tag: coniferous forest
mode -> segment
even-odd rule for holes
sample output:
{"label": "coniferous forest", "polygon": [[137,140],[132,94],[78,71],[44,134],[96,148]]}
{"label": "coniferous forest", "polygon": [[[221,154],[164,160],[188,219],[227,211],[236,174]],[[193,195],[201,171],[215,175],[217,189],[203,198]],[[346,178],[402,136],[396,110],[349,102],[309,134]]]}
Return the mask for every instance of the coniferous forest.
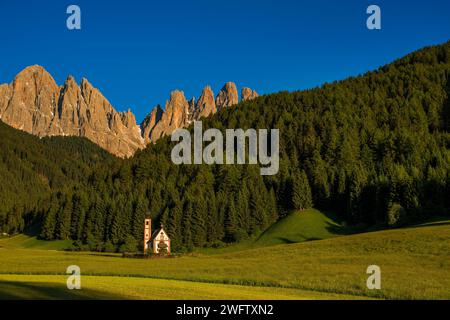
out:
{"label": "coniferous forest", "polygon": [[203,119],[203,128],[280,129],[280,170],[276,176],[260,176],[259,165],[173,165],[170,155],[173,144],[168,136],[127,160],[117,159],[84,139],[60,137],[40,139],[0,124],[0,231],[12,234],[23,231],[33,225],[40,225],[40,237],[47,239],[73,239],[78,247],[86,247],[92,250],[137,250],[141,242],[144,217],[151,217],[156,225],[163,224],[172,239],[172,248],[177,251],[188,250],[197,246],[219,246],[224,243],[238,241],[259,233],[292,210],[313,207],[336,213],[350,225],[401,225],[417,219],[449,213],[450,203],[450,43],[420,50],[375,71],[310,90],[290,93],[284,92],[263,96],[220,111],[211,118]]}

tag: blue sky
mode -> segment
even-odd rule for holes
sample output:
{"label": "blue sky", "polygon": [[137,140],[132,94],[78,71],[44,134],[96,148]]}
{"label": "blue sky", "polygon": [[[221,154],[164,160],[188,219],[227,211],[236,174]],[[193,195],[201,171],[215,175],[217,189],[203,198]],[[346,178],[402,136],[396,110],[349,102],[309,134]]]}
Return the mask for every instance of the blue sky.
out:
{"label": "blue sky", "polygon": [[[409,1],[403,0],[375,1],[353,0],[330,1],[238,0],[127,1],[44,1],[25,3],[21,1],[0,1],[0,16],[1,43],[0,52],[0,83],[10,82],[17,73],[28,65],[41,64],[54,76],[57,83],[62,84],[69,73],[79,81],[85,76],[106,96],[117,110],[133,109],[139,122],[158,103],[163,105],[173,89],[182,89],[188,98],[199,95],[205,85],[211,85],[216,94],[226,81],[235,81],[239,87],[248,86],[261,93],[305,89],[374,69],[423,46],[450,41],[450,0]],[[380,5],[382,12],[382,30],[371,31],[366,28],[366,8],[371,4]],[[80,6],[82,14],[82,30],[71,31],[66,28],[66,9],[71,3]]]}

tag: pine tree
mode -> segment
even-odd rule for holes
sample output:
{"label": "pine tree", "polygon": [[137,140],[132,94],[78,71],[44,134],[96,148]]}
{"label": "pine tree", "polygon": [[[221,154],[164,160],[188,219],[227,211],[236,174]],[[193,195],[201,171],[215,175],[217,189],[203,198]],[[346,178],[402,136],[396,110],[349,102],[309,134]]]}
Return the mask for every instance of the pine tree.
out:
{"label": "pine tree", "polygon": [[230,201],[226,212],[225,221],[225,240],[229,242],[232,242],[236,240],[236,234],[238,230],[237,221],[237,214],[235,206],[234,201]]}
{"label": "pine tree", "polygon": [[132,234],[135,239],[140,239],[143,237],[144,223],[148,210],[148,206],[147,201],[144,197],[143,195],[139,195],[134,203],[133,212],[133,216],[131,222],[131,226]]}
{"label": "pine tree", "polygon": [[305,172],[303,170],[295,173],[293,177],[292,196],[292,202],[295,209],[300,210],[304,210],[312,207],[312,196],[311,191],[307,177]]}
{"label": "pine tree", "polygon": [[181,205],[178,201],[170,212],[168,220],[166,223],[167,229],[166,231],[171,239],[171,246],[173,251],[175,251],[182,247],[183,239],[182,235],[183,229],[181,225],[182,217],[182,209]]}
{"label": "pine tree", "polygon": [[192,204],[188,201],[187,201],[184,206],[184,210],[183,227],[183,244],[189,249],[193,247],[193,243],[192,224],[192,219],[193,211]]}
{"label": "pine tree", "polygon": [[45,217],[40,236],[44,239],[48,240],[52,240],[55,239],[56,217],[59,210],[59,205],[58,200],[54,197],[53,196],[51,205],[49,210],[46,214]]}
{"label": "pine tree", "polygon": [[56,237],[59,239],[65,240],[70,239],[71,216],[72,214],[73,206],[72,199],[72,195],[69,193],[65,199],[64,207],[59,210],[56,221]]}
{"label": "pine tree", "polygon": [[194,246],[201,247],[205,245],[206,241],[206,233],[207,205],[203,197],[199,196],[194,200],[192,222],[192,238]]}

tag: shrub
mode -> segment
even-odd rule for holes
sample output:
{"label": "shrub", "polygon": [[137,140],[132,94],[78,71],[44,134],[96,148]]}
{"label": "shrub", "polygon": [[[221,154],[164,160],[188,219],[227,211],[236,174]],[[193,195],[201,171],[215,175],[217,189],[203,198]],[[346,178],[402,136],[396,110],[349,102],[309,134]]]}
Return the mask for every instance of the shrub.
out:
{"label": "shrub", "polygon": [[72,243],[72,244],[65,249],[68,251],[81,251],[82,247],[82,242],[78,240],[73,242]]}
{"label": "shrub", "polygon": [[101,251],[101,243],[98,242],[93,240],[88,240],[87,242],[87,246],[89,251]]}
{"label": "shrub", "polygon": [[222,242],[224,241],[217,240],[215,241],[212,243],[211,243],[210,247],[213,248],[222,248],[226,246],[226,243]]}
{"label": "shrub", "polygon": [[388,213],[388,225],[392,227],[396,226],[400,226],[406,223],[406,212],[404,208],[399,204],[395,203],[389,208]]}
{"label": "shrub", "polygon": [[102,250],[103,252],[112,253],[117,251],[117,247],[114,245],[109,241],[108,241],[103,244],[103,250]]}
{"label": "shrub", "polygon": [[134,237],[130,236],[127,236],[124,242],[119,248],[119,252],[123,253],[126,252],[136,252],[137,250],[138,245],[137,242]]}
{"label": "shrub", "polygon": [[167,255],[168,253],[168,247],[165,243],[162,243],[158,244],[158,246],[159,251],[158,254],[161,255]]}
{"label": "shrub", "polygon": [[234,241],[238,242],[244,240],[248,238],[248,236],[247,232],[241,229],[240,229],[233,233],[233,237]]}

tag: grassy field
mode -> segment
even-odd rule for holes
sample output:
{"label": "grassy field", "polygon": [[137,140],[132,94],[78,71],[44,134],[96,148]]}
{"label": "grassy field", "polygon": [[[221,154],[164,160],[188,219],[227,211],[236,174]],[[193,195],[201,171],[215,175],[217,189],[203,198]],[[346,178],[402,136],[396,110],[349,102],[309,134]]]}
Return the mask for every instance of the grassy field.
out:
{"label": "grassy field", "polygon": [[[237,291],[249,292],[249,297],[258,298],[266,293],[268,298],[277,298],[276,289],[280,296],[290,296],[296,299],[360,298],[364,297],[394,299],[450,299],[450,222],[443,222],[425,226],[381,231],[337,237],[322,240],[247,249],[210,255],[200,253],[176,258],[142,260],[138,259],[125,259],[118,256],[84,252],[78,253],[20,248],[18,239],[0,240],[0,288],[8,281],[25,285],[47,283],[49,287],[65,285],[64,277],[57,277],[64,274],[67,266],[75,264],[81,267],[82,279],[86,278],[86,290],[109,292],[120,297],[151,298],[179,298],[176,287],[191,286],[188,298],[215,298],[220,290],[209,292],[206,288],[223,288],[223,298],[234,297],[238,299],[242,297]],[[373,264],[380,266],[382,274],[382,290],[368,290],[366,286],[366,267]],[[117,277],[126,289],[115,288],[100,287],[104,277]],[[154,296],[167,282],[151,282],[156,281],[178,280],[171,283],[172,289]],[[146,283],[148,289],[138,293],[133,281]],[[2,290],[0,297],[8,297],[8,290]],[[54,278],[41,278],[45,275]],[[9,283],[10,288],[16,285]]]}
{"label": "grassy field", "polygon": [[324,293],[295,289],[262,287],[201,283],[186,281],[128,277],[94,276],[82,276],[82,290],[68,290],[65,284],[67,277],[55,275],[0,275],[0,298],[5,299],[147,299],[162,300],[173,299],[178,300],[201,299],[224,300],[244,299],[253,300],[275,300],[279,299],[286,300],[317,299],[364,299],[356,296]]}

